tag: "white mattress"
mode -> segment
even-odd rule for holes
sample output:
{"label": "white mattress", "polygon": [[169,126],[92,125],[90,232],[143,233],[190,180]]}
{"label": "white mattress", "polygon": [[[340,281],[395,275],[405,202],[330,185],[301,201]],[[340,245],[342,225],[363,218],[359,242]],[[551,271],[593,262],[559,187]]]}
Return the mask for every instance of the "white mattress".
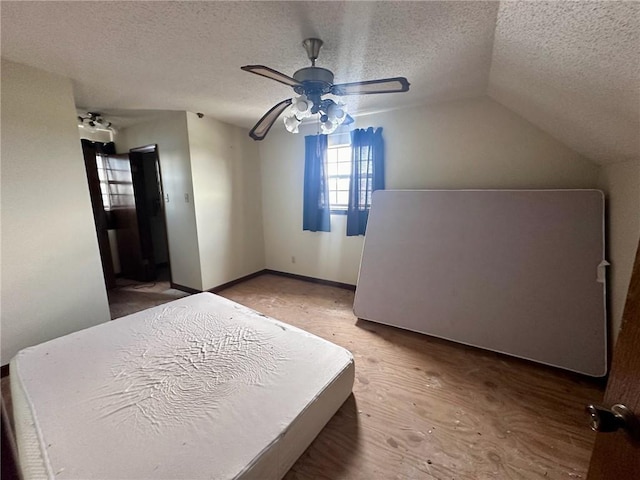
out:
{"label": "white mattress", "polygon": [[354,372],[353,357],[346,349],[213,294],[201,293],[23,350],[11,362],[11,381],[19,455],[25,478],[96,479],[281,479],[352,391]]}

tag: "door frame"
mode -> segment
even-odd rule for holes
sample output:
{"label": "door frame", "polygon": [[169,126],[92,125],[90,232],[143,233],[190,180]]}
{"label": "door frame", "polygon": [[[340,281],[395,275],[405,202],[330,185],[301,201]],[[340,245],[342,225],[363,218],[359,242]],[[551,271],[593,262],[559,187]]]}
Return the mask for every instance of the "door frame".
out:
{"label": "door frame", "polygon": [[157,144],[150,144],[143,146],[129,149],[129,154],[134,153],[144,154],[149,153],[155,153],[155,161],[159,179],[158,185],[160,192],[160,207],[162,211],[162,217],[164,221],[163,235],[167,246],[167,263],[169,271],[169,280],[171,285],[173,282],[173,278],[171,262],[171,246],[168,233],[168,222],[165,201],[165,190],[162,171],[162,167],[160,159],[160,152]]}

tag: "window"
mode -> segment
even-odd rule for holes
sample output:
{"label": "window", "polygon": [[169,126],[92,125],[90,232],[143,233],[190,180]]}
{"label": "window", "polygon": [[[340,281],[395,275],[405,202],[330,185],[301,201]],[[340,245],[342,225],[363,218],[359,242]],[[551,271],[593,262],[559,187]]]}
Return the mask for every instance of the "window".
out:
{"label": "window", "polygon": [[337,143],[327,148],[327,164],[329,195],[329,201],[331,213],[346,214],[348,206],[352,156],[351,147],[349,143]]}
{"label": "window", "polygon": [[96,159],[98,174],[102,196],[102,200],[105,211],[109,211],[122,206],[130,205],[134,194],[129,162],[128,158],[124,159],[116,158],[98,153]]}
{"label": "window", "polygon": [[[305,187],[303,223],[303,230],[320,231],[330,231],[330,214],[341,214],[347,216],[347,236],[364,235],[366,227],[373,191],[384,189],[384,142],[382,136],[382,127],[376,128],[370,127],[366,129],[356,129],[350,132],[341,132],[330,135],[305,136]],[[319,217],[328,228],[322,230],[315,227]],[[323,169],[322,161],[326,162]]]}

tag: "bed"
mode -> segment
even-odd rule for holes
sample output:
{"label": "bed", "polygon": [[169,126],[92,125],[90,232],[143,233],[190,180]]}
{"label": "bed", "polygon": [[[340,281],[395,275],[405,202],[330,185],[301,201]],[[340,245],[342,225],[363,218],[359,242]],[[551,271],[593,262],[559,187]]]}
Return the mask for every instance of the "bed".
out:
{"label": "bed", "polygon": [[19,458],[25,479],[40,478],[79,479],[281,479],[351,393],[354,376],[354,359],[347,350],[299,329],[263,315],[212,293],[201,293],[62,337],[22,351],[11,361],[11,385]]}

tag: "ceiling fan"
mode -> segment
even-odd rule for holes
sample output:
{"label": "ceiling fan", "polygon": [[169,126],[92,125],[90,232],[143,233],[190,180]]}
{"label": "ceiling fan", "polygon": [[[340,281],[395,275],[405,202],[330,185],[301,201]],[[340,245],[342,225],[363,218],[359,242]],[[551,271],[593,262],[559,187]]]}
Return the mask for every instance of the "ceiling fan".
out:
{"label": "ceiling fan", "polygon": [[342,123],[347,124],[353,122],[352,118],[348,115],[342,102],[337,102],[329,98],[322,99],[322,95],[331,94],[337,96],[371,94],[405,92],[409,90],[409,81],[404,77],[397,77],[382,79],[339,84],[334,84],[334,75],[330,70],[315,66],[323,41],[316,38],[307,38],[302,43],[311,62],[311,66],[296,71],[292,77],[262,65],[249,65],[241,67],[241,69],[279,82],[292,87],[299,96],[295,98],[284,100],[272,107],[256,124],[251,130],[249,134],[254,140],[263,140],[270,129],[279,116],[290,106],[290,111],[284,119],[285,126],[291,133],[297,133],[299,125],[303,119],[315,114],[319,114],[321,131],[327,134],[332,132]]}

